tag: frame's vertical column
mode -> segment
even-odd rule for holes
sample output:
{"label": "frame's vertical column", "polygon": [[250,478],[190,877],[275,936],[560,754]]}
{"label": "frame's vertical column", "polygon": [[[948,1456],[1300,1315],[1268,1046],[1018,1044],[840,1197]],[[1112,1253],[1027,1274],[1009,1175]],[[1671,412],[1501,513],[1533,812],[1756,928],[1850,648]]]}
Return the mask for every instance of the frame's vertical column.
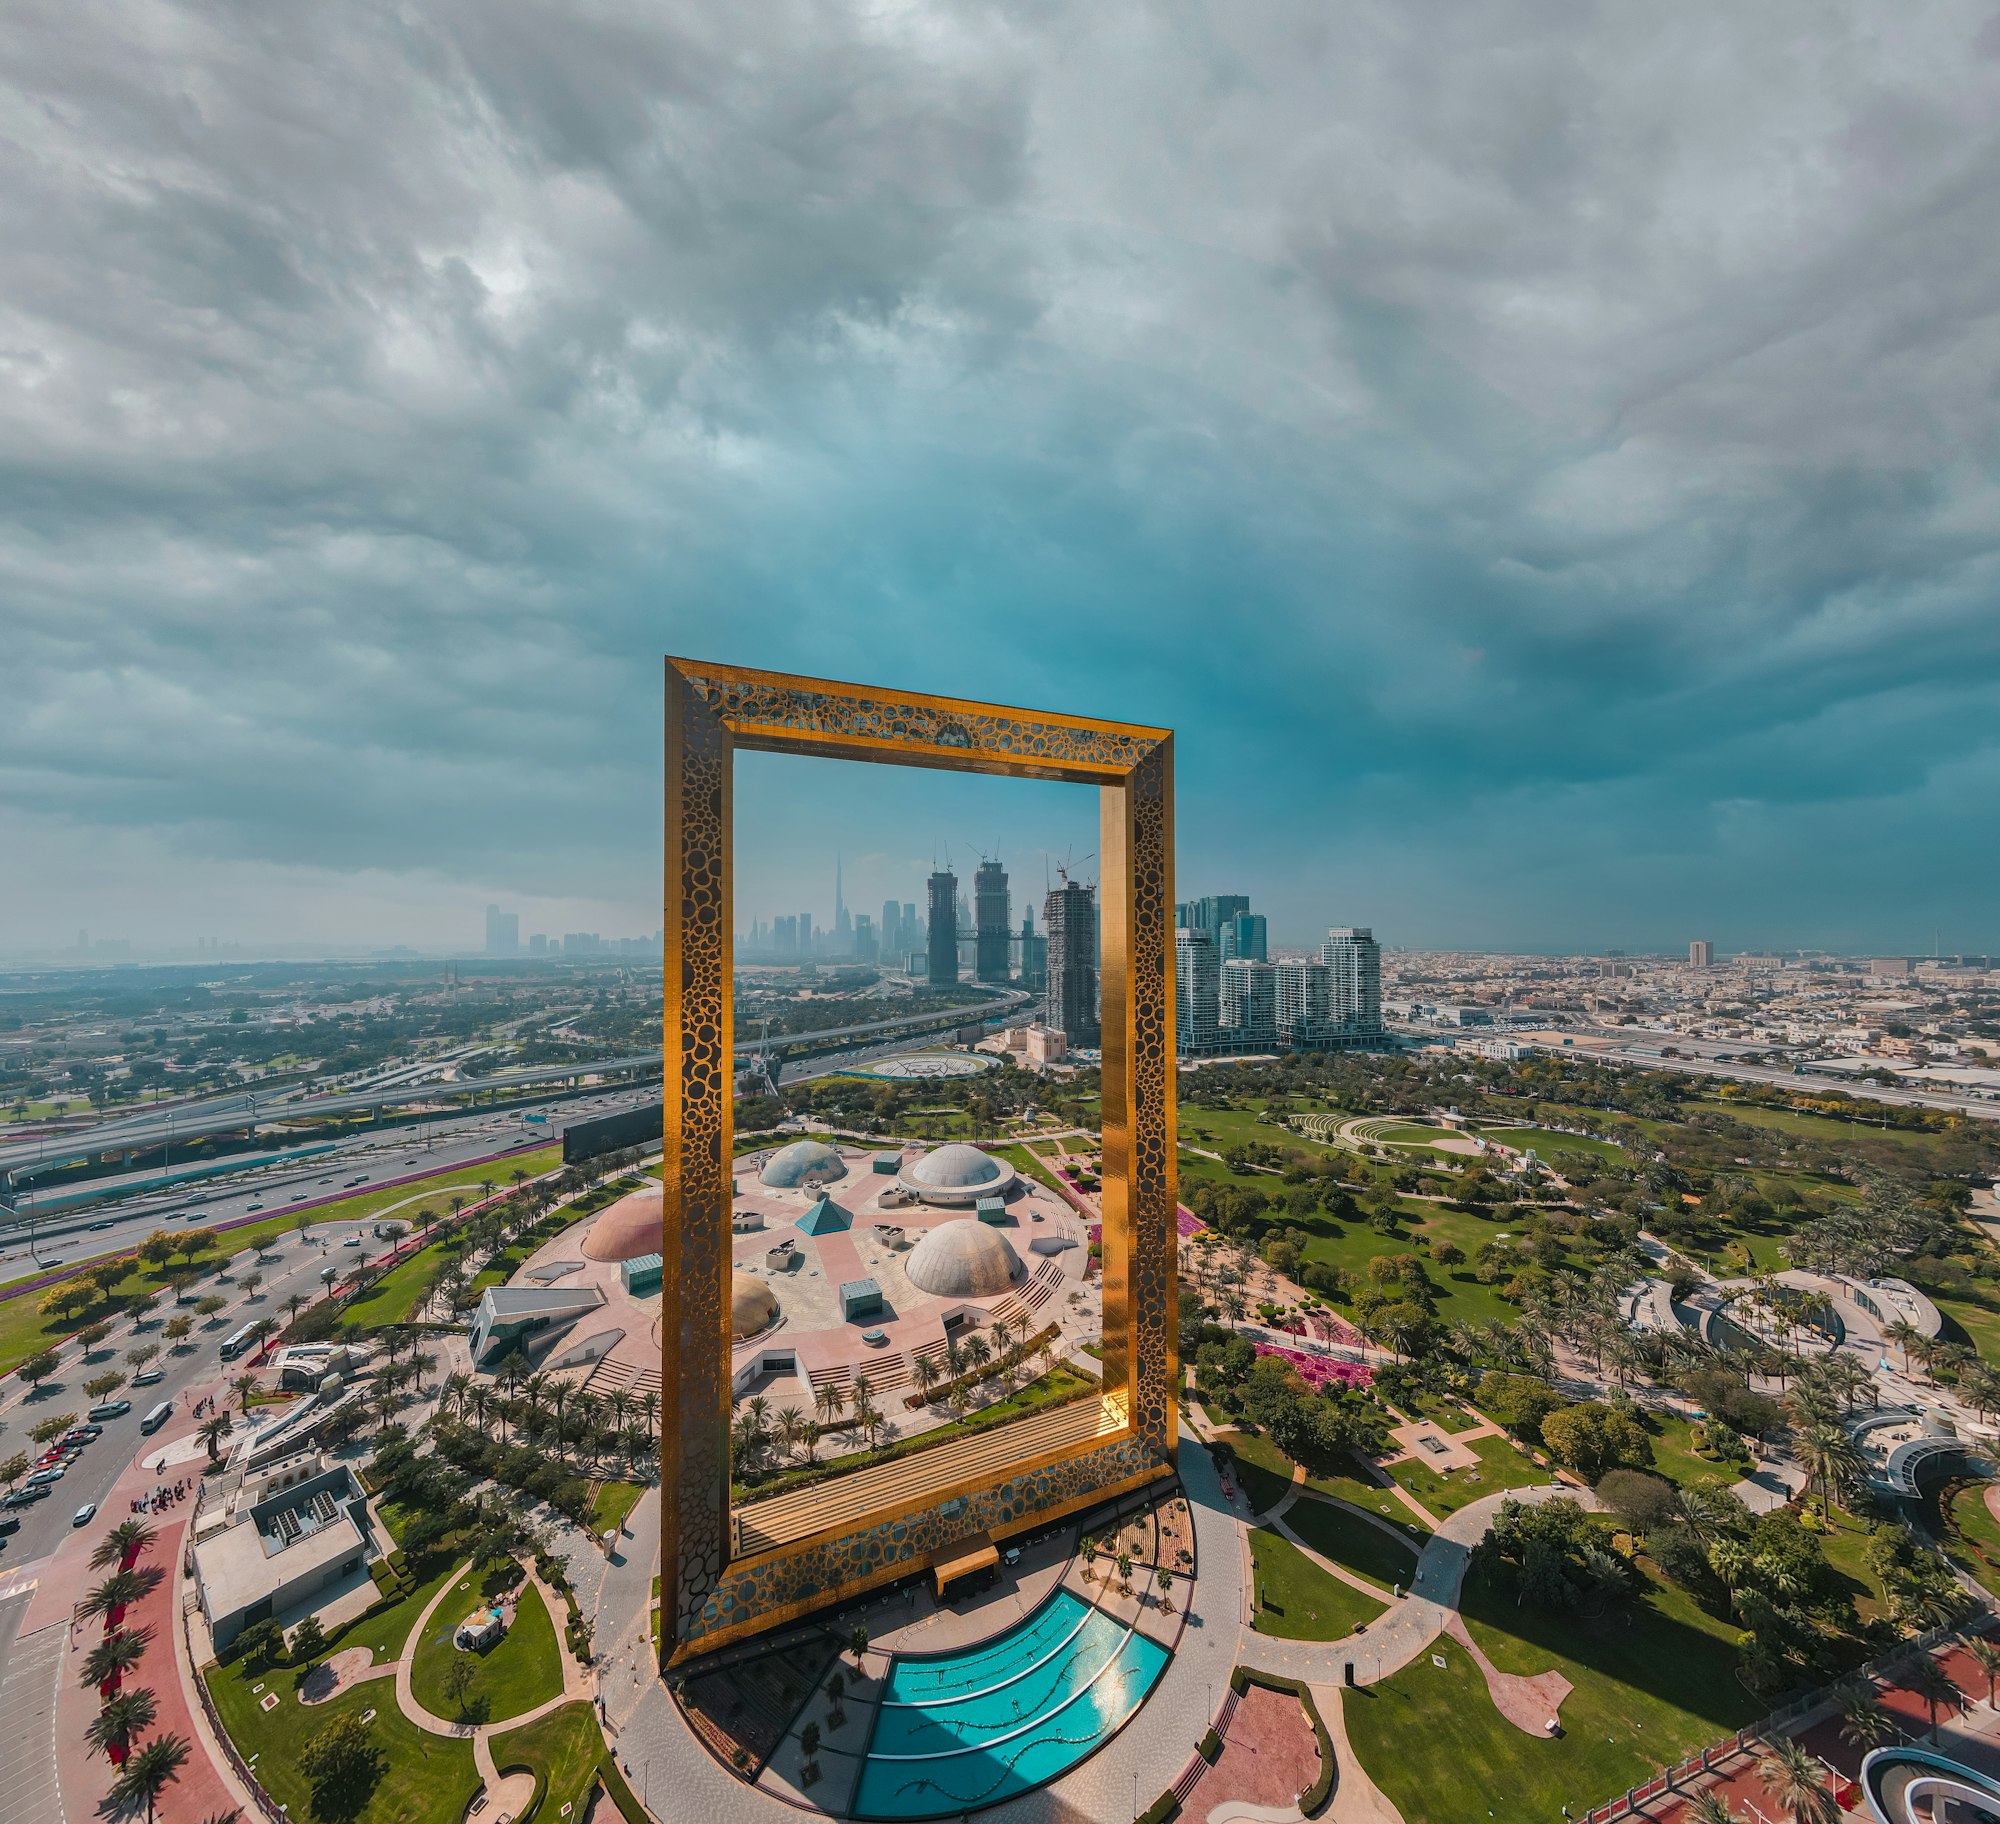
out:
{"label": "frame's vertical column", "polygon": [[1104,1225],[1104,1363],[1106,1392],[1123,1387],[1132,1429],[1164,1457],[1176,1439],[1177,1165],[1172,1139],[1176,1085],[1173,1018],[1172,873],[1172,746],[1167,737],[1134,768],[1122,786],[1101,792],[1100,856],[1102,888]]}
{"label": "frame's vertical column", "polygon": [[661,1433],[663,1654],[669,1657],[719,1580],[729,1556],[728,1348],[725,1312],[732,1184],[731,735],[694,683],[668,662],[666,704],[664,943],[663,1384],[667,1393]]}

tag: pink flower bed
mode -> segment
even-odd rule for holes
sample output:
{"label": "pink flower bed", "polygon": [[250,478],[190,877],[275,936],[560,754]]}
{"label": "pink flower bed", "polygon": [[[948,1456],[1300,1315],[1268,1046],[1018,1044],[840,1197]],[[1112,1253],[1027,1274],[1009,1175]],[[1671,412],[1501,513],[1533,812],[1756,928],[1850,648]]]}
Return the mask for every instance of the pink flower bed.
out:
{"label": "pink flower bed", "polygon": [[1351,1387],[1366,1387],[1372,1383],[1375,1371],[1368,1365],[1291,1350],[1259,1341],[1254,1345],[1258,1356],[1273,1356],[1286,1361],[1315,1392],[1335,1383]]}

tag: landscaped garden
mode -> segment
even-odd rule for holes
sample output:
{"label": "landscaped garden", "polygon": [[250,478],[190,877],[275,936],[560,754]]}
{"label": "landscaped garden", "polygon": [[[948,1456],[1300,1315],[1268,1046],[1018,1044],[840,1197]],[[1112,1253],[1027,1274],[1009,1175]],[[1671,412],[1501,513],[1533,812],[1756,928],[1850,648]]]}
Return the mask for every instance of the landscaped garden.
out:
{"label": "landscaped garden", "polygon": [[555,1824],[582,1819],[585,1799],[595,1781],[597,1766],[604,1753],[604,1737],[591,1704],[581,1701],[561,1706],[523,1728],[494,1736],[489,1744],[496,1767],[503,1775],[515,1767],[525,1767],[537,1776],[537,1801],[523,1813],[518,1824]]}
{"label": "landscaped garden", "polygon": [[[463,1651],[453,1644],[454,1629],[475,1609],[490,1604],[469,1572],[458,1580],[413,1644],[411,1678],[413,1696],[424,1709],[448,1722],[466,1718],[493,1723],[522,1715],[562,1693],[563,1675],[559,1642],[545,1602],[533,1584],[523,1582],[516,1592],[517,1604],[511,1625],[499,1642],[486,1651]],[[471,1677],[453,1668],[470,1665]],[[463,1690],[455,1688],[454,1678],[465,1679]]]}
{"label": "landscaped garden", "polygon": [[1491,1435],[1473,1440],[1467,1446],[1479,1460],[1477,1468],[1437,1469],[1411,1458],[1386,1466],[1388,1474],[1440,1519],[1485,1496],[1509,1489],[1546,1484],[1554,1479],[1551,1472],[1535,1464],[1504,1437]]}
{"label": "landscaped garden", "polygon": [[1373,1600],[1311,1562],[1296,1546],[1268,1527],[1259,1527],[1250,1534],[1255,1576],[1255,1631],[1288,1639],[1323,1641],[1341,1640],[1386,1612],[1388,1604]]}
{"label": "landscaped garden", "polygon": [[1346,1508],[1303,1495],[1285,1513],[1282,1522],[1308,1546],[1332,1562],[1386,1589],[1399,1584],[1408,1589],[1418,1562],[1418,1546]]}

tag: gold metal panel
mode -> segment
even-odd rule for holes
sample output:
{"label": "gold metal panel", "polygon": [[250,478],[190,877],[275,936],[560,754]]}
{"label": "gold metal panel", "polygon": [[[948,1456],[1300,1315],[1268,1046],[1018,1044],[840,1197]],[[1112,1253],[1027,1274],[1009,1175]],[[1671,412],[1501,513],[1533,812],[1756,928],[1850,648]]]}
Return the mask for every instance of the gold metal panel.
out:
{"label": "gold metal panel", "polygon": [[[1172,951],[1172,745],[1170,731],[671,659],[667,663],[665,1135],[663,1382],[671,1392],[661,1440],[664,1651],[677,1660],[923,1567],[916,1560],[976,1524],[999,1536],[1163,1474],[1175,1447],[1176,1214]],[[730,771],[735,747],[1099,785],[1101,789],[1101,987],[1104,1040],[1104,1386],[1092,1423],[1017,1421],[1020,1450],[971,1476],[916,1472],[885,1480],[867,1514],[831,1497],[842,1522],[772,1546],[762,1537],[729,1547],[727,1294],[733,1134]]]}

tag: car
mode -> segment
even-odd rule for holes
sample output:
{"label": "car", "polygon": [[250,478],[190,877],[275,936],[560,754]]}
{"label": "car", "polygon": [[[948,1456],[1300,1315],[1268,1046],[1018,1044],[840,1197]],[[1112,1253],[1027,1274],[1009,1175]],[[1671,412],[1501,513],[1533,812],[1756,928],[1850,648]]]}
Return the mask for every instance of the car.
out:
{"label": "car", "polygon": [[66,1471],[66,1465],[55,1465],[38,1470],[28,1478],[25,1487],[45,1487],[62,1478]]}
{"label": "car", "polygon": [[51,1489],[44,1484],[31,1487],[25,1486],[4,1498],[0,1504],[10,1508],[21,1508],[48,1497]]}
{"label": "car", "polygon": [[165,1378],[163,1369],[154,1368],[141,1371],[133,1376],[131,1384],[136,1387],[141,1386],[149,1386],[158,1384]]}
{"label": "car", "polygon": [[363,1244],[362,1237],[357,1234],[348,1237],[342,1242],[343,1247],[352,1248],[360,1248]]}
{"label": "car", "polygon": [[90,1232],[100,1232],[112,1229],[117,1225],[112,1221],[102,1221],[89,1225]]}
{"label": "car", "polygon": [[90,1523],[95,1517],[98,1511],[97,1504],[93,1502],[85,1504],[76,1511],[72,1521],[72,1527],[81,1527]]}
{"label": "car", "polygon": [[8,1535],[18,1530],[20,1523],[19,1518],[9,1513],[8,1515],[0,1516],[0,1536]]}

